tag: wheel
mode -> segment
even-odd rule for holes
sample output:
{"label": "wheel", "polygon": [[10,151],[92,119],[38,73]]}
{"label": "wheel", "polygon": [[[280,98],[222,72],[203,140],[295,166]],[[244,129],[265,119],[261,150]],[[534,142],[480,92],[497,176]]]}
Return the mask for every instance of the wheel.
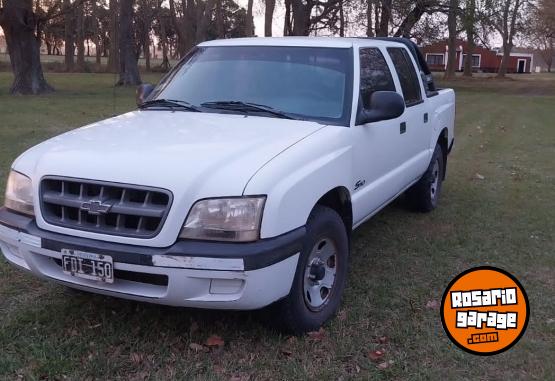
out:
{"label": "wheel", "polygon": [[407,190],[406,195],[408,199],[410,206],[414,209],[421,212],[429,212],[436,208],[439,198],[442,186],[444,175],[444,161],[442,147],[438,144],[436,146],[429,165],[426,171],[420,180]]}
{"label": "wheel", "polygon": [[291,290],[289,295],[275,304],[272,318],[277,326],[282,330],[296,334],[317,330],[337,312],[345,286],[348,266],[349,248],[347,231],[343,222],[338,213],[327,207],[317,205],[313,210],[307,222],[306,229],[307,233],[303,244]]}

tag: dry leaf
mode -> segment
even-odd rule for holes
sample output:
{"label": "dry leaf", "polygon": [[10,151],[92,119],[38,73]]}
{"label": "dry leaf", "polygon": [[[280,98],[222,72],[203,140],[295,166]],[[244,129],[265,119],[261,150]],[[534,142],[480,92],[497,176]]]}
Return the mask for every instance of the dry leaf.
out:
{"label": "dry leaf", "polygon": [[347,311],[345,310],[343,310],[338,313],[338,319],[341,321],[345,321],[347,318]]}
{"label": "dry leaf", "polygon": [[232,375],[229,380],[232,381],[247,381],[251,379],[252,378],[248,375]]}
{"label": "dry leaf", "polygon": [[369,359],[375,362],[376,362],[381,359],[384,355],[384,352],[379,350],[375,350],[368,353],[368,355]]}
{"label": "dry leaf", "polygon": [[382,362],[377,365],[378,369],[383,370],[384,370],[390,367],[394,362],[391,360],[383,362]]}
{"label": "dry leaf", "polygon": [[206,341],[206,345],[209,347],[223,347],[225,343],[223,339],[219,336],[215,335],[211,335]]}
{"label": "dry leaf", "polygon": [[324,337],[325,336],[325,332],[323,328],[321,328],[317,331],[309,332],[307,335],[313,340],[317,341],[321,341]]}
{"label": "dry leaf", "polygon": [[287,349],[281,349],[281,353],[286,356],[289,357],[291,356],[293,352],[291,350]]}
{"label": "dry leaf", "polygon": [[436,300],[429,300],[426,304],[426,308],[430,309],[434,309],[435,310],[439,308],[439,302]]}
{"label": "dry leaf", "polygon": [[131,361],[135,364],[139,364],[141,363],[143,359],[143,355],[138,353],[134,353],[136,352],[132,353],[131,353],[130,357]]}
{"label": "dry leaf", "polygon": [[195,343],[191,343],[189,346],[189,348],[196,352],[202,352],[208,350],[203,345]]}

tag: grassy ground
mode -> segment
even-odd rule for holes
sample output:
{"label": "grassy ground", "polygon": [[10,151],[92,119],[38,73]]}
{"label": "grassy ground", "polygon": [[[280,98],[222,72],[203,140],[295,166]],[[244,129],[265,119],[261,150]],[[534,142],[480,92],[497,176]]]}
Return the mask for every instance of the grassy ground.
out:
{"label": "grassy ground", "polygon": [[[440,208],[428,215],[409,213],[400,199],[354,233],[350,279],[341,312],[320,334],[293,339],[267,329],[256,313],[216,312],[161,307],[98,296],[76,294],[56,285],[40,281],[0,262],[0,379],[161,379],[173,377],[183,379],[404,379],[550,379],[555,373],[555,211],[552,204],[555,197],[555,76],[525,76],[509,81],[473,80],[450,83],[458,89],[456,146],[451,156]],[[458,350],[444,335],[436,305],[449,281],[466,268],[486,264],[498,266],[516,275],[525,287],[531,302],[531,320],[524,338],[508,352],[491,357],[477,357]],[[47,75],[59,92],[45,97],[13,98],[8,96],[9,74],[0,73],[0,172],[5,174],[16,154],[47,137],[114,113],[112,75]],[[116,113],[133,107],[132,90],[116,90]],[[222,348],[205,351],[195,344],[204,344],[210,335],[219,335],[226,342]],[[367,354],[377,348],[386,353],[377,364]]]}

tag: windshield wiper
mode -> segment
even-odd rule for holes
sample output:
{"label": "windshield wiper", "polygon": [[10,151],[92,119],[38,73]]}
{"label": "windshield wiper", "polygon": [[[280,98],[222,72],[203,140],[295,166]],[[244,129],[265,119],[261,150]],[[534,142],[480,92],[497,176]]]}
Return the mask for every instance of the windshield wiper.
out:
{"label": "windshield wiper", "polygon": [[220,109],[225,110],[247,112],[251,111],[258,112],[262,112],[273,115],[280,118],[287,119],[299,119],[286,112],[278,110],[270,106],[255,103],[238,101],[213,101],[211,102],[205,102],[201,104],[202,107]]}
{"label": "windshield wiper", "polygon": [[197,112],[201,112],[199,108],[186,101],[170,99],[153,99],[155,100],[150,100],[143,103],[138,107],[141,109],[145,109],[153,107],[169,108],[173,110],[178,109]]}

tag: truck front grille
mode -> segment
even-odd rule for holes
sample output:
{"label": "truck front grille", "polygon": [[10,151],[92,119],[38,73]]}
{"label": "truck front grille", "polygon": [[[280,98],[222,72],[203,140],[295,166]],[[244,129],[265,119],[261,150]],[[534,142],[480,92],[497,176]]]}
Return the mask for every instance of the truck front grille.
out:
{"label": "truck front grille", "polygon": [[45,221],[52,225],[104,234],[141,238],[151,238],[158,234],[169,211],[172,200],[172,194],[168,190],[131,185],[70,178],[48,177],[42,180],[40,188],[40,203],[42,215]]}

